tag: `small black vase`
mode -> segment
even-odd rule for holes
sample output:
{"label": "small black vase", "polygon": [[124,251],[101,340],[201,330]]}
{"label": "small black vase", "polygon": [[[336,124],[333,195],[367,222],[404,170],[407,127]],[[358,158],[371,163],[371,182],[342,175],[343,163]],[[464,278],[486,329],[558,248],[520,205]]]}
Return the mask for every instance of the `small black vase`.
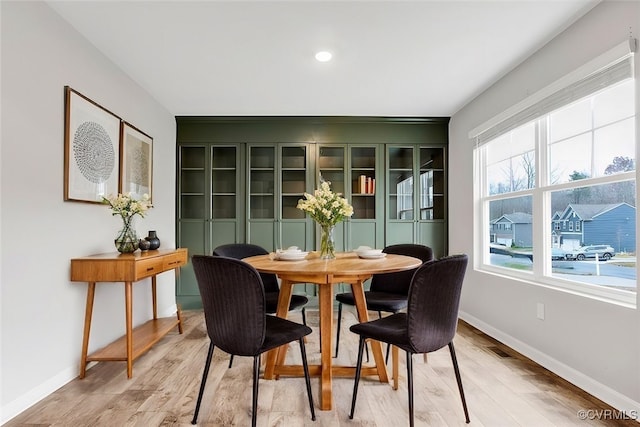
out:
{"label": "small black vase", "polygon": [[146,240],[150,243],[149,250],[154,250],[159,248],[160,246],[160,240],[157,236],[156,231],[151,230],[153,231],[149,231],[149,235],[144,239]]}

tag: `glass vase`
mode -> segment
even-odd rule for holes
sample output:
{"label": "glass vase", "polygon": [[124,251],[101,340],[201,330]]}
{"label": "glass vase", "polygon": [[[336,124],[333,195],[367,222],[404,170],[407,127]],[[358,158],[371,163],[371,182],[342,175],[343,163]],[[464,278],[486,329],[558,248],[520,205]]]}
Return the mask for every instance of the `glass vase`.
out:
{"label": "glass vase", "polygon": [[139,238],[133,225],[133,217],[128,218],[123,218],[123,227],[118,233],[114,241],[117,250],[121,253],[132,253],[138,249],[139,245]]}
{"label": "glass vase", "polygon": [[335,259],[335,252],[334,229],[334,225],[321,225],[321,234],[320,257],[322,259]]}

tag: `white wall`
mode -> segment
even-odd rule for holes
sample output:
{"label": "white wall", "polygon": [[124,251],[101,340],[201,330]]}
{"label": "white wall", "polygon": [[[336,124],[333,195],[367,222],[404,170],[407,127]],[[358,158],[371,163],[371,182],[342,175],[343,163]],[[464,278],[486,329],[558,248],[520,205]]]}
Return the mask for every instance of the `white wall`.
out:
{"label": "white wall", "polygon": [[[1,331],[0,376],[1,380],[0,413],[4,422],[78,375],[87,284],[69,282],[69,260],[74,257],[114,251],[113,238],[121,225],[106,206],[63,201],[63,156],[64,86],[69,85],[153,137],[153,201],[155,206],[144,219],[137,218],[137,231],[144,236],[151,229],[156,229],[164,247],[175,247],[175,118],[83,38],[43,2],[2,2],[0,6],[1,24],[1,173],[0,178],[1,234]],[[97,285],[90,350],[103,346],[124,333],[124,290],[122,285]],[[165,316],[175,313],[174,275],[167,273],[158,277],[158,313]],[[139,324],[151,317],[149,280],[134,285],[134,323]]]}
{"label": "white wall", "polygon": [[[621,410],[640,412],[640,314],[636,310],[536,285],[476,271],[470,268],[467,274],[461,307],[461,317],[617,408]],[[473,254],[474,218],[468,214],[473,211],[473,142],[467,137],[470,130],[628,38],[630,33],[640,39],[640,2],[606,2],[600,4],[456,114],[450,122],[450,218],[450,252]],[[546,320],[542,321],[536,318],[536,303],[544,303]],[[636,79],[640,68],[639,52],[636,56]],[[636,96],[640,100],[640,84],[636,84]]]}

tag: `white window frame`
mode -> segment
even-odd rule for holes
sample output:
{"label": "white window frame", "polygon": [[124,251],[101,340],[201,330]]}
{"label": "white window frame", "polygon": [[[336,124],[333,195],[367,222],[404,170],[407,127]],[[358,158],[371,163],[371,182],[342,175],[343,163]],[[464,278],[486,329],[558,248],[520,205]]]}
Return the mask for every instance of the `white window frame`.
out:
{"label": "white window frame", "polygon": [[[585,79],[612,64],[627,60],[631,65],[631,76],[633,76],[633,55],[636,45],[635,39],[629,39],[570,74],[526,99],[471,131],[468,136],[475,141],[474,158],[474,212],[475,222],[474,243],[474,269],[530,283],[568,291],[578,295],[597,298],[609,302],[635,308],[638,283],[634,292],[626,291],[567,280],[552,276],[551,258],[552,220],[550,212],[551,192],[632,180],[636,183],[636,195],[638,190],[637,181],[638,167],[635,171],[596,177],[547,186],[547,147],[546,120],[540,119],[561,106],[556,106],[550,109],[547,100],[555,94],[560,93],[573,84]],[[534,262],[532,272],[490,265],[489,237],[485,225],[489,220],[489,204],[495,200],[529,196],[533,197],[533,259],[543,259],[545,262]],[[487,182],[484,166],[486,162],[481,145],[523,125],[535,121],[537,126],[536,157],[536,188],[488,196]],[[638,126],[638,101],[636,101],[636,136],[640,133]],[[524,120],[531,114],[539,114],[528,122]],[[534,111],[541,104],[542,113]],[[566,221],[563,221],[562,229],[566,231]],[[640,150],[636,140],[636,154]],[[636,228],[636,242],[640,236]]]}

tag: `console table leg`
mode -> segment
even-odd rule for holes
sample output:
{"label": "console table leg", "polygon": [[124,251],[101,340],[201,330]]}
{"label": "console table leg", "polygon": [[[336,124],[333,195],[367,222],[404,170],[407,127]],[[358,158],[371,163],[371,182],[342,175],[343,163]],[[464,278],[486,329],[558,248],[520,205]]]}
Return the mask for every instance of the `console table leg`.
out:
{"label": "console table leg", "polygon": [[157,303],[156,282],[156,277],[155,275],[151,277],[152,287],[152,295],[153,315],[153,319],[157,319]]}
{"label": "console table leg", "polygon": [[181,312],[181,307],[178,303],[177,308],[177,312],[178,326],[179,334],[183,334],[183,322]]}
{"label": "console table leg", "polygon": [[126,340],[127,362],[127,377],[132,378],[133,357],[133,345],[132,310],[132,282],[128,281],[125,284],[125,300],[126,322]]}
{"label": "console table leg", "polygon": [[87,295],[85,314],[84,329],[81,359],[80,373],[79,378],[84,378],[86,374],[86,369],[88,349],[89,340],[91,324],[96,282],[88,282]]}

